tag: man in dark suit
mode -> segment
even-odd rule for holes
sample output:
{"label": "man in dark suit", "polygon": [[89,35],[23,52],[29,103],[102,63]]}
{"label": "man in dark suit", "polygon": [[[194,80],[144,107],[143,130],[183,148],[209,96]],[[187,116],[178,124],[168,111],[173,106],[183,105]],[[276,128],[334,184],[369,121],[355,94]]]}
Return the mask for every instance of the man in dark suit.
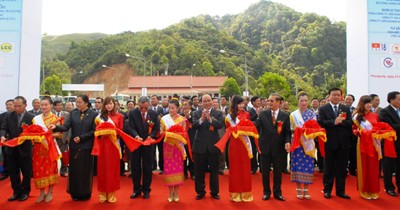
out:
{"label": "man in dark suit", "polygon": [[220,138],[218,130],[222,128],[224,119],[221,111],[217,110],[211,108],[212,101],[211,96],[206,94],[202,96],[202,109],[195,111],[193,115],[192,127],[196,132],[192,148],[194,157],[195,169],[195,189],[197,194],[196,201],[201,199],[206,195],[205,186],[205,173],[208,166],[210,171],[210,186],[211,196],[215,199],[220,199],[219,192],[219,179],[218,175],[219,165],[219,158],[220,152],[218,148],[214,146],[219,140]]}
{"label": "man in dark suit", "polygon": [[351,147],[352,127],[351,113],[349,107],[339,103],[342,98],[342,91],[338,88],[333,88],[329,90],[329,98],[330,102],[319,108],[318,122],[322,127],[326,129],[327,141],[325,144],[325,153],[323,178],[324,192],[324,197],[330,199],[334,181],[336,182],[336,196],[346,199],[351,199],[345,192],[345,181],[347,174],[347,166],[349,158],[349,151]]}
{"label": "man in dark suit", "polygon": [[[356,168],[357,170],[357,161],[356,150],[358,137],[356,135],[352,134],[351,143],[351,147],[349,151],[349,159],[348,170],[350,175],[355,176],[357,175]],[[352,106],[355,100],[355,99],[354,95],[350,94],[347,94],[345,98],[345,105],[349,107],[350,111],[350,113],[352,113],[357,109],[353,106]]]}
{"label": "man in dark suit", "polygon": [[[3,160],[3,170],[1,178],[0,176],[0,181],[8,178],[9,176],[8,166],[8,162],[6,152],[6,147],[4,146],[5,147],[1,147]],[[6,109],[7,111],[1,114],[0,115],[0,128],[1,130],[1,126],[5,119],[8,113],[14,111],[14,100],[12,99],[10,99],[6,101],[5,106],[6,104]],[[7,139],[7,136],[6,137]]]}
{"label": "man in dark suit", "polygon": [[[7,201],[13,201],[17,200],[22,201],[26,200],[29,196],[30,190],[31,190],[30,181],[32,174],[32,142],[28,140],[18,146],[14,147],[6,147],[6,153],[8,158],[10,178],[13,191],[13,195]],[[7,135],[9,140],[17,137],[23,132],[22,125],[25,124],[31,125],[34,115],[26,111],[27,102],[25,98],[21,96],[17,96],[14,100],[14,111],[7,114],[1,128],[0,134],[1,142],[3,143],[7,140],[6,137]],[[20,175],[22,172],[22,182]]]}
{"label": "man in dark suit", "polygon": [[[258,117],[259,114],[261,110],[261,102],[259,97],[258,96],[254,96],[250,99],[252,106],[253,107],[249,108],[250,119],[251,121],[255,121]],[[254,174],[255,174],[258,168],[258,164],[257,157],[259,158],[257,150],[254,139],[253,137],[250,137],[252,150],[253,157],[251,160],[251,173]]]}
{"label": "man in dark suit", "polygon": [[[183,116],[187,119],[189,124],[188,127],[188,134],[190,142],[190,146],[194,145],[193,144],[193,141],[196,133],[192,126],[193,120],[192,116],[195,111],[195,110],[192,106],[192,102],[189,97],[189,100],[184,101],[183,104],[183,112],[180,114]],[[188,156],[184,161],[184,177],[188,177],[189,174],[192,180],[193,178],[193,181],[195,177],[194,172],[194,164],[191,158]],[[188,145],[185,145],[186,153],[189,154],[189,150]]]}
{"label": "man in dark suit", "polygon": [[[131,163],[131,167],[132,179],[134,187],[133,190],[133,194],[129,197],[132,199],[139,197],[143,191],[143,198],[146,199],[150,197],[150,193],[151,189],[150,187],[152,180],[152,173],[153,155],[154,145],[149,145],[147,146],[140,146],[136,151],[132,152]],[[149,137],[156,139],[157,133],[159,132],[160,126],[158,115],[156,112],[150,109],[150,99],[146,96],[141,96],[138,100],[139,107],[130,111],[129,114],[129,131],[130,135],[140,141],[144,141]],[[151,132],[148,131],[152,125]],[[142,185],[141,183],[142,177],[143,178]]]}
{"label": "man in dark suit", "polygon": [[[400,144],[399,140],[395,141],[395,147],[397,158],[392,158],[383,156],[383,163],[384,185],[385,189],[388,194],[392,196],[397,196],[398,193],[400,193]],[[389,93],[388,92],[387,101],[389,105],[380,111],[380,120],[389,124],[396,132],[397,138],[399,139],[400,136],[400,92],[394,91]],[[397,193],[395,192],[395,187],[392,182],[392,174],[395,170],[396,179]]]}
{"label": "man in dark suit", "polygon": [[271,163],[273,166],[273,194],[275,198],[283,202],[285,199],[282,195],[281,185],[282,179],[282,174],[284,162],[284,157],[290,149],[290,141],[291,135],[289,115],[278,108],[284,99],[278,94],[274,93],[269,96],[270,109],[261,111],[254,123],[255,125],[261,132],[259,140],[259,145],[261,152],[261,156],[262,178],[264,191],[263,200],[269,200],[271,195],[270,180]]}
{"label": "man in dark suit", "polygon": [[28,111],[29,112],[35,115],[36,116],[43,113],[42,112],[40,109],[40,100],[38,99],[34,99],[32,102],[33,109]]}
{"label": "man in dark suit", "polygon": [[[69,137],[68,132],[65,132],[61,133],[53,133],[57,136],[55,136],[57,144],[61,152],[65,154],[66,151],[68,151],[68,144],[69,140],[68,137]],[[53,112],[56,116],[60,118],[64,117],[64,122],[67,121],[70,116],[69,112],[65,111],[62,110],[63,106],[62,101],[54,101],[53,104],[54,109]],[[63,159],[63,158],[67,158],[66,157],[62,157],[61,159],[60,176],[65,177],[67,176],[68,170],[68,166]]]}
{"label": "man in dark suit", "polygon": [[[157,162],[158,162],[158,166],[160,171],[159,174],[163,174],[164,167],[163,156],[163,146],[164,142],[162,141],[158,143],[155,146],[153,154],[154,154],[153,166],[156,170],[157,166]],[[162,100],[160,109],[158,109],[158,119],[160,120],[163,116],[168,114],[169,112],[169,107],[168,109],[169,103],[169,101],[167,97],[164,97]],[[158,151],[158,156],[156,159],[156,148]]]}
{"label": "man in dark suit", "polygon": [[[163,107],[159,105],[159,99],[157,95],[152,95],[150,99],[150,109],[151,109],[156,112],[160,114],[160,117],[163,116]],[[156,151],[156,147],[153,152],[153,157],[154,155],[153,162],[153,170],[156,170],[157,168],[157,162]],[[161,155],[158,162],[160,163],[160,172],[164,169],[163,168],[161,165],[162,163],[163,165],[162,157]],[[163,149],[159,149],[159,151],[161,150]],[[161,145],[160,143],[162,142],[158,143]],[[160,155],[160,152],[159,153]]]}

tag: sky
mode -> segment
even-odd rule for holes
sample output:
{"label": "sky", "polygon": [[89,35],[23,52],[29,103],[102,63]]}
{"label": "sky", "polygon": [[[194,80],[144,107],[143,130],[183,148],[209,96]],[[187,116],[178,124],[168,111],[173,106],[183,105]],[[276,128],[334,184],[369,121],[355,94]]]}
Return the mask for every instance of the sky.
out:
{"label": "sky", "polygon": [[[162,29],[179,22],[184,19],[197,16],[203,14],[207,14],[213,16],[222,16],[228,14],[237,14],[243,12],[252,4],[256,3],[261,0],[43,0],[42,13],[42,34],[57,35],[76,33],[96,33],[115,34],[127,31],[144,31],[154,29]],[[346,21],[346,17],[347,9],[346,0],[271,0],[288,6],[299,12],[312,12],[322,15],[327,16],[333,21]]]}

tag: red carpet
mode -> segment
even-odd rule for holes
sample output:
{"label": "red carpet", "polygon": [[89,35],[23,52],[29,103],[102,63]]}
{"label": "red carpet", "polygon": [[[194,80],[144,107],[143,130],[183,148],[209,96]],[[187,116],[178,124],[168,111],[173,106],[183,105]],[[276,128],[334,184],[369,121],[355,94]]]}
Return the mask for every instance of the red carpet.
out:
{"label": "red carpet", "polygon": [[[346,184],[346,192],[353,198],[350,200],[346,200],[336,197],[334,191],[331,199],[325,199],[321,193],[322,187],[322,174],[315,174],[314,180],[314,184],[310,186],[311,200],[298,200],[296,197],[295,184],[290,182],[289,175],[283,173],[283,186],[282,184],[283,195],[286,199],[286,202],[277,201],[272,196],[270,201],[262,201],[262,185],[260,172],[253,176],[253,189],[254,201],[249,203],[234,203],[229,201],[228,184],[228,175],[220,176],[220,190],[221,200],[214,200],[207,194],[205,198],[199,201],[195,200],[194,181],[187,179],[180,189],[180,203],[168,203],[167,199],[168,195],[168,188],[164,186],[162,176],[154,171],[151,196],[147,201],[141,198],[129,199],[130,194],[132,193],[133,185],[130,178],[126,177],[121,177],[121,190],[117,192],[118,201],[114,204],[106,203],[101,205],[98,201],[98,193],[96,189],[96,178],[94,178],[94,182],[92,198],[88,201],[82,201],[76,202],[72,201],[69,195],[65,192],[66,178],[60,177],[60,182],[54,189],[55,194],[52,202],[37,204],[35,202],[39,194],[39,190],[33,188],[31,193],[29,199],[23,202],[18,201],[8,202],[7,198],[11,196],[12,192],[9,180],[0,181],[0,210],[26,209],[33,210],[43,210],[47,209],[51,210],[60,209],[67,210],[71,209],[82,210],[109,209],[114,210],[150,209],[181,210],[179,209],[201,210],[224,209],[248,209],[252,210],[263,209],[317,209],[321,210],[356,209],[399,209],[399,205],[400,197],[392,197],[383,192],[383,184],[381,179],[381,187],[380,198],[377,200],[367,200],[360,198],[356,188],[356,177],[348,176]],[[206,180],[208,194],[208,179]]]}

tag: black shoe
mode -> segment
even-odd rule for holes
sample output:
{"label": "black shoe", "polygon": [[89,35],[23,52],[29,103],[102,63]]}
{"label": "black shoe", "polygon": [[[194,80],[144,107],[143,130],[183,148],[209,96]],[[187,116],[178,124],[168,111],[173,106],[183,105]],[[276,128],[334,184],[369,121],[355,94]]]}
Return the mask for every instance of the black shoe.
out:
{"label": "black shoe", "polygon": [[79,199],[75,197],[72,197],[73,201],[79,201]]}
{"label": "black shoe", "polygon": [[326,192],[325,191],[324,196],[325,198],[330,199],[331,198],[331,194]]}
{"label": "black shoe", "polygon": [[130,199],[133,199],[138,197],[142,194],[140,193],[138,193],[134,192],[130,197]]}
{"label": "black shoe", "polygon": [[159,174],[163,174],[163,172],[164,171],[160,170]]}
{"label": "black shoe", "polygon": [[196,199],[196,200],[200,200],[204,198],[205,194],[197,194]]}
{"label": "black shoe", "polygon": [[285,169],[283,172],[283,173],[288,174],[290,174],[289,170]]}
{"label": "black shoe", "polygon": [[150,196],[150,194],[148,193],[144,193],[143,195],[143,199],[148,199]]}
{"label": "black shoe", "polygon": [[285,198],[281,195],[274,195],[274,198],[281,201],[285,201]]}
{"label": "black shoe", "polygon": [[24,193],[22,194],[21,195],[18,200],[20,201],[24,201],[28,199],[29,195],[28,197],[28,194]]}
{"label": "black shoe", "polygon": [[357,176],[357,172],[355,171],[351,171],[349,172],[351,176]]}
{"label": "black shoe", "polygon": [[120,175],[121,177],[125,177],[127,175],[125,173],[121,173]]}
{"label": "black shoe", "polygon": [[4,175],[0,177],[0,181],[7,179],[9,176],[10,175]]}
{"label": "black shoe", "polygon": [[391,196],[396,197],[399,195],[395,192],[393,191],[395,190],[388,190],[385,192]]}
{"label": "black shoe", "polygon": [[195,176],[194,175],[190,177],[192,178],[190,179],[195,180]]}
{"label": "black shoe", "polygon": [[21,194],[16,194],[12,195],[9,199],[8,197],[8,201],[14,201],[19,199],[20,195]]}
{"label": "black shoe", "polygon": [[324,170],[320,169],[319,168],[318,173],[323,173],[323,171]]}
{"label": "black shoe", "polygon": [[60,174],[61,177],[67,177],[67,174]]}
{"label": "black shoe", "polygon": [[221,169],[218,173],[220,174],[218,175],[224,175],[224,171],[222,170]]}
{"label": "black shoe", "polygon": [[215,195],[211,195],[211,197],[217,200],[221,199],[219,198],[221,197],[217,194]]}
{"label": "black shoe", "polygon": [[349,197],[348,195],[344,193],[342,194],[337,194],[338,197],[345,199],[350,199],[350,195]]}
{"label": "black shoe", "polygon": [[251,174],[256,174],[257,170],[258,169],[252,169]]}
{"label": "black shoe", "polygon": [[265,201],[270,199],[270,195],[268,194],[264,194],[262,198],[262,200],[264,200]]}

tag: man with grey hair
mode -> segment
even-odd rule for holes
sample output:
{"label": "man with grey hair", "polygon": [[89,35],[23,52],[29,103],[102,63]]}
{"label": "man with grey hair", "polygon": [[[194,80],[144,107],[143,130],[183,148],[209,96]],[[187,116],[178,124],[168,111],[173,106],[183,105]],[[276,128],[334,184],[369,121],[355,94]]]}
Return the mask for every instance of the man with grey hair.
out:
{"label": "man with grey hair", "polygon": [[[154,145],[150,145],[146,146],[143,145],[133,152],[131,156],[131,167],[132,179],[134,187],[133,190],[133,194],[129,197],[132,199],[139,197],[143,192],[143,198],[147,200],[150,196],[151,187],[150,187],[152,180],[152,171],[153,155]],[[133,137],[140,141],[143,141],[150,137],[151,138],[156,139],[156,135],[159,132],[160,126],[158,115],[154,110],[150,109],[150,99],[146,96],[141,96],[138,100],[138,107],[132,110],[130,110],[128,115],[129,121],[129,134]]]}

